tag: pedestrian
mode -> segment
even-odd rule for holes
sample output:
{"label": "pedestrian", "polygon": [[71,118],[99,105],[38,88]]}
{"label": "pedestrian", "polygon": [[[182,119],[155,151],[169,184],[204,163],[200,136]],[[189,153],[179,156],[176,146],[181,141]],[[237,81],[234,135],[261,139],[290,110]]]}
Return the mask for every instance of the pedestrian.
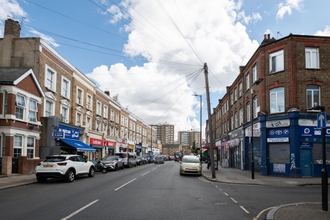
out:
{"label": "pedestrian", "polygon": [[207,158],[207,169],[209,169],[211,165],[211,160],[209,155]]}

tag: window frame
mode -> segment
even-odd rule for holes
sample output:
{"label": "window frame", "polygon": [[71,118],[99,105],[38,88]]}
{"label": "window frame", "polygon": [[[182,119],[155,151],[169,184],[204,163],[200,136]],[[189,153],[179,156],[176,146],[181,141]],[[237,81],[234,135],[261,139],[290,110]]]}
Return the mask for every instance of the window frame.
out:
{"label": "window frame", "polygon": [[[32,122],[36,122],[38,121],[37,117],[38,109],[38,104],[37,100],[33,99],[30,99],[29,102],[29,121]],[[35,109],[31,109],[31,103],[35,103]],[[36,120],[31,120],[31,115],[34,115],[34,119]]]}
{"label": "window frame", "polygon": [[[44,109],[44,115],[45,117],[54,116],[55,114],[55,102],[53,100],[47,99],[45,100]],[[52,108],[50,113],[52,114],[47,114],[48,110],[47,112],[48,109],[47,108],[47,103],[50,103],[51,105],[50,107]]]}
{"label": "window frame", "polygon": [[[26,97],[23,95],[19,93],[17,95],[16,93],[15,108],[15,115],[16,119],[24,120],[25,118],[25,111],[27,103]],[[22,98],[22,100],[18,100],[20,99],[18,97]],[[17,111],[20,110],[20,112]],[[23,101],[22,103],[20,102]]]}
{"label": "window frame", "polygon": [[[315,106],[316,105],[321,105],[321,87],[316,85],[307,85],[306,88],[306,103],[307,109],[308,109]],[[318,99],[319,100],[315,101],[315,96],[317,96],[313,94],[317,91],[318,93]],[[313,93],[310,95],[307,93],[309,92]],[[311,97],[311,101],[309,101],[309,97]],[[308,105],[311,104],[311,106]]]}
{"label": "window frame", "polygon": [[[54,92],[56,92],[56,83],[57,75],[57,71],[50,67],[51,66],[46,65],[45,68],[45,87],[50,90]],[[51,78],[50,80],[49,77],[49,73],[50,73],[52,77]]]}
{"label": "window frame", "polygon": [[[61,85],[61,96],[67,99],[70,99],[70,92],[71,84],[70,79],[69,81],[66,77],[62,76]],[[66,85],[67,87],[64,86]],[[65,93],[67,94],[64,94]]]}
{"label": "window frame", "polygon": [[[285,112],[285,88],[283,87],[279,87],[271,89],[269,91],[270,112],[271,114],[276,113],[281,113]],[[282,101],[283,105],[281,106],[280,102],[281,103]],[[284,108],[281,111],[280,107]],[[274,101],[273,99],[273,95],[275,99]]]}
{"label": "window frame", "polygon": [[[308,69],[319,69],[320,67],[320,61],[319,52],[319,48],[315,47],[305,47],[305,68]],[[315,65],[313,61],[313,60],[315,61]],[[309,55],[309,60],[308,57],[308,53]],[[314,58],[316,59],[314,60],[313,58]],[[308,65],[309,62],[309,67]]]}
{"label": "window frame", "polygon": [[[284,69],[284,51],[283,49],[269,54],[269,73],[271,74],[285,70]],[[274,66],[274,62],[275,60],[275,64]],[[273,69],[274,68],[276,69]]]}

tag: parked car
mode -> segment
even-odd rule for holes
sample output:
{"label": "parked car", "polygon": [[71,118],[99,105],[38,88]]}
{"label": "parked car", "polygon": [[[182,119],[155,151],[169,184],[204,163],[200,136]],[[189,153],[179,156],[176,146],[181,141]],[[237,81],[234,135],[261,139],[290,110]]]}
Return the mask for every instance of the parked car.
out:
{"label": "parked car", "polygon": [[154,164],[164,164],[165,162],[163,157],[159,156],[158,156],[154,158]]}
{"label": "parked car", "polygon": [[142,156],[136,156],[136,159],[137,165],[145,165],[147,163],[146,159]]}
{"label": "parked car", "polygon": [[152,155],[146,154],[142,156],[147,160],[147,163],[154,163],[154,157]]}
{"label": "parked car", "polygon": [[124,169],[124,163],[122,159],[118,156],[106,156],[100,160],[98,164],[100,165],[98,166],[105,167],[106,169],[106,171],[113,170],[117,171],[120,167],[120,169]]}
{"label": "parked car", "polygon": [[136,157],[134,154],[126,152],[121,152],[119,153],[115,153],[115,155],[120,157],[120,159],[121,157],[125,167],[129,167],[130,168],[134,166],[136,167],[137,166]]}
{"label": "parked car", "polygon": [[69,182],[73,182],[77,176],[86,175],[90,177],[94,177],[95,173],[95,167],[93,163],[84,159],[81,155],[75,155],[69,154],[67,155],[57,155],[47,156],[45,160],[39,164],[36,168],[36,178],[39,183],[46,182],[48,178],[61,178],[65,179],[65,181]]}
{"label": "parked car", "polygon": [[197,175],[201,176],[202,174],[202,165],[200,160],[199,157],[192,155],[185,155],[182,158],[181,162],[180,160],[180,175],[186,174],[189,175]]}

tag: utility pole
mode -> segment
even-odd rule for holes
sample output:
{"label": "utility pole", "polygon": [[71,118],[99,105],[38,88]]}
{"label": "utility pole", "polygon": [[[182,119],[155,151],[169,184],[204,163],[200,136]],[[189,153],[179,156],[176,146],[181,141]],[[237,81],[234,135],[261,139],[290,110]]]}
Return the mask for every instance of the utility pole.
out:
{"label": "utility pole", "polygon": [[212,124],[211,115],[210,98],[209,89],[208,74],[208,70],[207,63],[204,63],[204,72],[205,78],[206,92],[207,104],[208,112],[208,116],[209,124],[208,122],[209,129],[210,143],[210,154],[211,162],[212,178],[216,178],[215,172],[215,168],[214,163],[215,165],[214,158],[214,148],[213,143],[214,145],[213,137]]}

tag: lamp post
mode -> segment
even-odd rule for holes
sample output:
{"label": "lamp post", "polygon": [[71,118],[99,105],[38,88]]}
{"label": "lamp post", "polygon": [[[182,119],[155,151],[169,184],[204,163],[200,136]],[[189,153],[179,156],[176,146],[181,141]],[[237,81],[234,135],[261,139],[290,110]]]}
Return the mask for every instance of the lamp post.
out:
{"label": "lamp post", "polygon": [[253,126],[254,114],[254,110],[253,101],[254,103],[253,96],[253,87],[260,84],[263,80],[263,78],[259,78],[259,79],[255,81],[253,86],[251,88],[251,119],[251,141],[250,139],[251,147],[251,179],[254,179],[255,168],[254,159],[253,139]]}
{"label": "lamp post", "polygon": [[202,95],[193,94],[195,95],[193,96],[199,96],[200,100],[200,138],[199,143],[200,147],[199,145],[200,151],[200,160],[202,160]]}
{"label": "lamp post", "polygon": [[153,138],[152,134],[153,126],[158,126],[156,125],[151,124],[150,126],[151,128],[151,153],[153,156]]}

